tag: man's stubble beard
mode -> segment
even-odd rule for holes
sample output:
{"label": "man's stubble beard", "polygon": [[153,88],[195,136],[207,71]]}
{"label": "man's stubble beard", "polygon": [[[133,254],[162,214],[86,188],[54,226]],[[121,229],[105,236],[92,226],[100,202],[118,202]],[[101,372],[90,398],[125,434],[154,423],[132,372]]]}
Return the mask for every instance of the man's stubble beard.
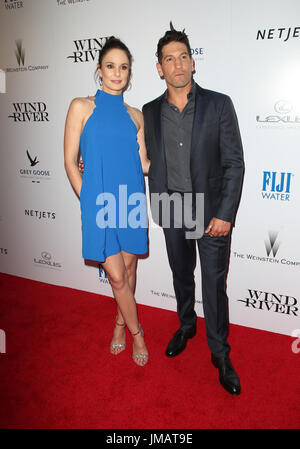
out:
{"label": "man's stubble beard", "polygon": [[179,81],[176,83],[175,81],[171,80],[171,82],[167,82],[167,84],[176,89],[176,88],[180,89],[178,88],[183,88],[187,86],[192,80],[192,76],[189,80],[185,80]]}

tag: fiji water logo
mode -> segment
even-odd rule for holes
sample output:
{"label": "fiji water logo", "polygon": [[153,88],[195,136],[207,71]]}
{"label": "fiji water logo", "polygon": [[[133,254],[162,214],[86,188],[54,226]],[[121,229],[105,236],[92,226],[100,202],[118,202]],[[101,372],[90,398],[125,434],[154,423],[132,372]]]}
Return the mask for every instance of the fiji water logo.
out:
{"label": "fiji water logo", "polygon": [[263,199],[279,201],[290,201],[291,186],[291,182],[294,175],[292,173],[288,172],[264,171],[263,174],[263,178],[262,189],[261,194]]}
{"label": "fiji water logo", "polygon": [[17,0],[2,0],[2,2],[7,10],[15,10],[21,8],[23,8],[23,1]]}
{"label": "fiji water logo", "polygon": [[102,267],[101,263],[100,265],[99,263],[99,278],[100,282],[105,284],[109,284],[109,281],[106,273]]}

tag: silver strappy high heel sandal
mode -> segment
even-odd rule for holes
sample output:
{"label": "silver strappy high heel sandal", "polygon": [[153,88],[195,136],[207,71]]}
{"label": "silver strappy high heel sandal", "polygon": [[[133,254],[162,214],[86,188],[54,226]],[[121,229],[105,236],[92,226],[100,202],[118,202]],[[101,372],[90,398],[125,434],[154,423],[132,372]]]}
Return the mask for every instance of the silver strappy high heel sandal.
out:
{"label": "silver strappy high heel sandal", "polygon": [[[142,354],[137,353],[133,353],[132,357],[135,362],[138,366],[145,366],[148,361],[149,357],[147,354],[140,353]],[[131,333],[132,337],[136,337],[134,336],[141,334],[143,338],[144,337],[144,333],[139,323],[139,328],[137,332],[135,333]],[[141,360],[145,361],[144,363],[140,364],[136,361]]]}
{"label": "silver strappy high heel sandal", "polygon": [[[110,347],[110,352],[114,355],[118,355],[126,348],[126,344],[122,343],[123,344],[111,344]],[[125,328],[126,327],[126,323],[118,323],[116,317],[115,325],[121,326]],[[112,352],[116,349],[120,349],[119,350],[118,352]]]}

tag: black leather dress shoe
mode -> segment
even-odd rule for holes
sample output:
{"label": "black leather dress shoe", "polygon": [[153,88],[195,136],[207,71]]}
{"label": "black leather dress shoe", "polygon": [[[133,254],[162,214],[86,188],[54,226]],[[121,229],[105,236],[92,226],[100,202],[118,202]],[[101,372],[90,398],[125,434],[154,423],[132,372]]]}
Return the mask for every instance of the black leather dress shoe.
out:
{"label": "black leather dress shoe", "polygon": [[237,374],[234,369],[228,356],[226,357],[217,357],[212,354],[212,362],[215,367],[219,369],[219,380],[224,389],[230,393],[234,395],[239,395],[241,392],[241,388],[239,379]]}
{"label": "black leather dress shoe", "polygon": [[187,343],[187,339],[192,338],[196,335],[196,328],[195,328],[190,331],[186,332],[180,329],[175,333],[173,337],[170,341],[167,348],[166,352],[166,356],[170,357],[174,357],[181,353],[185,348]]}

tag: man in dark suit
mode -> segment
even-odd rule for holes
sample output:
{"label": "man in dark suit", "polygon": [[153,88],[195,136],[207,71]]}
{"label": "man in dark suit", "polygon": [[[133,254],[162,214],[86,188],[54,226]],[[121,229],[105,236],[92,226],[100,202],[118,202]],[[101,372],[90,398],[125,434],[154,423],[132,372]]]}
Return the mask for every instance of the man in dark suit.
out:
{"label": "man in dark suit", "polygon": [[[163,225],[169,262],[172,272],[180,327],[170,341],[166,351],[168,357],[175,357],[184,350],[188,339],[195,336],[197,315],[194,310],[195,292],[194,271],[196,263],[196,244],[200,255],[202,279],[202,298],[208,344],[212,354],[212,362],[219,370],[219,379],[222,386],[229,392],[236,395],[241,391],[239,379],[229,359],[230,347],[227,340],[228,326],[228,300],[226,292],[226,275],[228,260],[230,233],[239,199],[244,169],[242,145],[236,115],[231,99],[226,95],[201,88],[193,81],[194,63],[187,35],[183,32],[176,31],[171,24],[171,29],[159,40],[157,50],[158,59],[157,68],[159,75],[166,81],[167,89],[162,96],[144,105],[145,139],[148,156],[151,162],[148,178],[151,198],[160,194],[179,195],[182,199],[183,210],[189,208],[193,218],[197,215],[196,194],[204,193],[204,214],[203,219],[205,232],[195,238],[187,238],[187,227],[185,223],[180,227],[176,226],[176,213],[171,209],[170,225]],[[194,199],[190,205],[185,205],[183,198],[188,194]],[[162,224],[161,214],[153,219]]]}

